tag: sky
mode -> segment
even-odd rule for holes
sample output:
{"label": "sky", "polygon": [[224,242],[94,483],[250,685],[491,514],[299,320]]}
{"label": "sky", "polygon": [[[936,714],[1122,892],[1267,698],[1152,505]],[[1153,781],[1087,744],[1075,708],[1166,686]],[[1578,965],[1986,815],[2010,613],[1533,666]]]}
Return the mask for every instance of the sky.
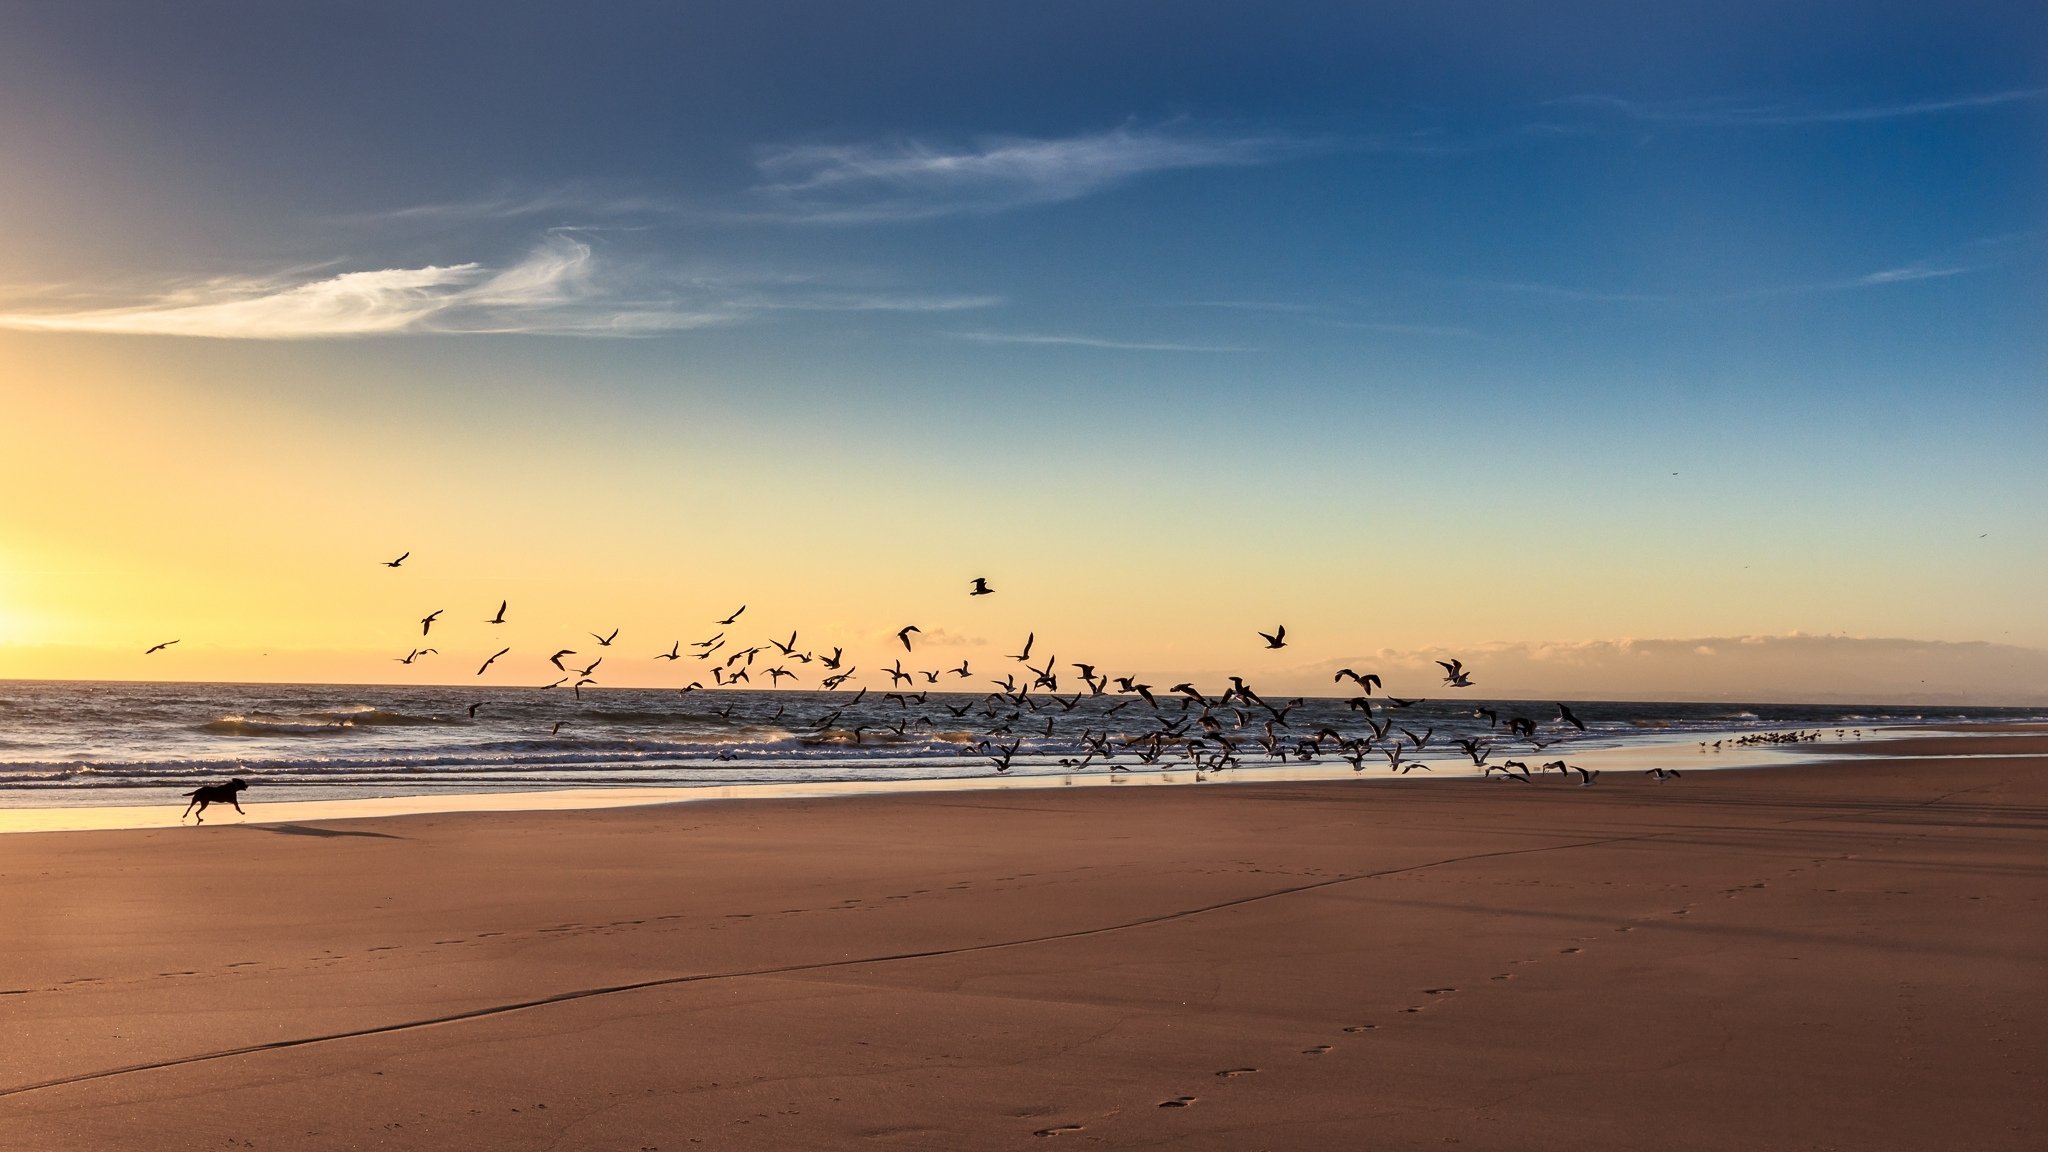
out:
{"label": "sky", "polygon": [[[1243,673],[1267,690],[1317,691],[1337,665],[1374,666],[1417,695],[1453,655],[1498,694],[2048,703],[2048,24],[2024,4],[1203,4],[0,4],[0,618],[0,677],[469,683],[482,656],[513,648],[488,679],[545,683],[549,650],[620,628],[615,685],[676,685],[691,671],[653,658],[745,603],[748,624],[886,664],[898,627],[920,624],[931,660],[998,662],[1031,632],[1065,657],[1159,678]],[[436,608],[435,655],[399,665]]]}

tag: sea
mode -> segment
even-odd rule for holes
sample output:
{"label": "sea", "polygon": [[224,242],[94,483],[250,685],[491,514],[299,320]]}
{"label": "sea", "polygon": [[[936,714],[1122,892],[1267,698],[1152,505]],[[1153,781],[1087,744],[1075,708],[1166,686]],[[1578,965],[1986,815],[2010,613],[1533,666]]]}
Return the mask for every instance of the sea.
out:
{"label": "sea", "polygon": [[[1023,702],[973,690],[705,691],[618,689],[482,691],[455,687],[0,681],[0,808],[162,805],[203,784],[241,777],[267,802],[615,787],[719,787],[756,784],[900,785],[904,782],[1115,774],[1181,767],[1251,779],[1266,770],[1321,764],[1374,774],[1474,774],[1480,769],[1458,740],[1471,740],[1488,763],[1553,761],[1636,745],[1698,754],[1705,768],[1724,750],[1857,740],[1884,726],[2042,721],[2048,709],[1643,702],[1567,702],[1584,731],[1564,722],[1555,703],[1443,698],[1398,703],[1374,695],[1368,713],[1342,699],[1241,701],[1206,708],[1180,696],[1155,693],[1157,707],[1132,694],[1040,691]],[[1374,737],[1371,748],[1347,763],[1337,741]],[[1517,717],[1530,723],[1532,735],[1507,731]]]}

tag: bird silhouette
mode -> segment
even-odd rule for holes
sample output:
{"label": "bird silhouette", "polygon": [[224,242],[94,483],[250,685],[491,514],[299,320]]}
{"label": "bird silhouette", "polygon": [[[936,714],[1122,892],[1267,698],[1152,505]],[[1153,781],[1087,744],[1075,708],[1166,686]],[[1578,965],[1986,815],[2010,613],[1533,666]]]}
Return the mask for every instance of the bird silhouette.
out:
{"label": "bird silhouette", "polygon": [[977,577],[972,580],[973,587],[969,594],[971,596],[979,596],[992,594],[994,590],[988,586],[985,578]]}
{"label": "bird silhouette", "polygon": [[575,650],[564,649],[557,652],[549,657],[550,662],[554,664],[559,670],[568,671],[560,660],[564,656],[577,654]]}
{"label": "bird silhouette", "polygon": [[500,657],[506,654],[510,651],[509,647],[502,649],[486,660],[478,670],[477,675],[480,676]]}
{"label": "bird silhouette", "polygon": [[609,647],[618,634],[619,628],[615,628],[608,636],[601,636],[595,633],[590,633],[594,639],[597,639],[601,647]]}
{"label": "bird silhouette", "polygon": [[734,623],[746,609],[747,605],[743,604],[727,618],[715,622],[721,626],[728,626]]}
{"label": "bird silhouette", "polygon": [[400,567],[409,556],[411,552],[407,551],[397,558],[387,562],[380,562],[381,566],[396,568]]}
{"label": "bird silhouette", "polygon": [[916,626],[911,624],[899,630],[896,634],[907,652],[912,650],[909,634],[922,631]]}
{"label": "bird silhouette", "polygon": [[438,617],[445,610],[436,610],[433,612],[421,619],[423,636],[428,634],[432,625]]}
{"label": "bird silhouette", "polygon": [[1570,724],[1579,731],[1586,731],[1586,725],[1577,718],[1567,706],[1562,703],[1556,704],[1559,714],[1559,721]]}
{"label": "bird silhouette", "polygon": [[671,650],[667,653],[658,654],[653,658],[675,661],[680,659],[680,641],[678,640],[672,644]]}
{"label": "bird silhouette", "polygon": [[1027,635],[1027,640],[1020,653],[1012,655],[1011,658],[1020,662],[1028,662],[1035,639],[1035,631]]}
{"label": "bird silhouette", "polygon": [[501,604],[494,618],[484,621],[489,624],[501,624],[505,623],[505,614],[509,603],[501,600]]}
{"label": "bird silhouette", "polygon": [[154,645],[145,651],[145,655],[153,654],[166,649],[171,646],[180,643],[180,640],[172,640],[174,641],[165,642]]}
{"label": "bird silhouette", "polygon": [[1365,695],[1369,696],[1374,688],[1381,686],[1381,677],[1376,674],[1369,674],[1362,676],[1349,668],[1342,668],[1337,671],[1333,677],[1333,683],[1339,682],[1348,677],[1358,684]]}
{"label": "bird silhouette", "polygon": [[1285,639],[1286,631],[1284,624],[1277,627],[1275,632],[1270,634],[1262,632],[1258,633],[1266,643],[1267,649],[1277,649],[1285,647],[1286,643]]}
{"label": "bird silhouette", "polygon": [[1462,661],[1454,659],[1450,661],[1436,661],[1445,671],[1444,684],[1454,687],[1471,687],[1473,682],[1463,670]]}

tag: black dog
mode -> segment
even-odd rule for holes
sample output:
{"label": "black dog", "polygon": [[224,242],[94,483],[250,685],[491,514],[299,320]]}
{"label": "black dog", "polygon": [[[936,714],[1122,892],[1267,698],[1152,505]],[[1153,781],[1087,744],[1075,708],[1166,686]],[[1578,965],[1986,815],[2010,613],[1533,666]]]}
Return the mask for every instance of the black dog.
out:
{"label": "black dog", "polygon": [[210,803],[227,803],[233,806],[238,813],[246,815],[239,805],[237,794],[248,787],[247,782],[238,778],[222,784],[204,786],[186,795],[192,799],[182,816],[191,814],[196,806],[198,812],[197,823],[203,823],[203,814]]}

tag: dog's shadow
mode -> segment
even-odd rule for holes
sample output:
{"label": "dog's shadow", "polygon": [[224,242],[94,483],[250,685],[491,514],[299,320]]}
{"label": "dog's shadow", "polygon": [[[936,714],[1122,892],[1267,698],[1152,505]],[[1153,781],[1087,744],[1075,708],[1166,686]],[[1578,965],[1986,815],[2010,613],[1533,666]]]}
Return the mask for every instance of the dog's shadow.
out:
{"label": "dog's shadow", "polygon": [[350,830],[314,827],[296,824],[264,824],[246,826],[264,831],[279,834],[325,838],[357,837],[364,838],[407,839],[393,834],[363,830]]}

